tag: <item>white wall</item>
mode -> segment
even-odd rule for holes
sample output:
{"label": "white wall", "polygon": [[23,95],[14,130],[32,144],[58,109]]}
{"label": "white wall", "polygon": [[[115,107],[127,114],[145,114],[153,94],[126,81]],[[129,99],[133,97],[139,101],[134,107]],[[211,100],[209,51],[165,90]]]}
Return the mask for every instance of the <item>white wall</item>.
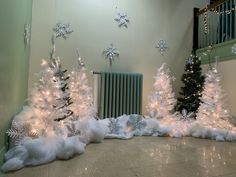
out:
{"label": "white wall", "polygon": [[[71,23],[74,31],[67,40],[62,39],[56,40],[57,54],[61,58],[63,66],[69,70],[75,65],[76,54],[74,50],[78,48],[87,66],[88,70],[101,71],[110,70],[109,63],[101,53],[110,42],[113,42],[120,52],[120,57],[113,63],[112,71],[117,71],[136,72],[143,73],[144,77],[143,108],[143,113],[145,113],[145,107],[148,95],[151,91],[154,80],[153,77],[156,73],[156,69],[164,62],[166,62],[176,77],[176,81],[173,87],[178,90],[181,82],[180,78],[184,70],[185,60],[190,55],[192,44],[192,27],[193,7],[197,0],[114,0],[71,0],[67,1],[63,0],[33,0],[32,41],[30,63],[30,68],[29,89],[36,80],[35,73],[40,72],[40,62],[42,58],[47,58],[50,45],[50,37],[52,33],[52,28],[58,21]],[[118,8],[127,12],[130,20],[129,28],[119,28],[114,20]],[[168,49],[163,57],[154,46],[154,42],[162,38],[166,40]],[[93,76],[88,72],[91,87],[93,83]]]}

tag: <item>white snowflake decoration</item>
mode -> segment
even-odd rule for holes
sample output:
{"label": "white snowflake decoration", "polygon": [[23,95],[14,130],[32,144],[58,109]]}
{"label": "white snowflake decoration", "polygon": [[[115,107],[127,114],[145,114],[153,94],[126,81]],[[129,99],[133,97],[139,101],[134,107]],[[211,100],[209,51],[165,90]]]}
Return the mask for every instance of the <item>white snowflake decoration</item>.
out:
{"label": "white snowflake decoration", "polygon": [[109,130],[109,133],[114,134],[118,134],[122,127],[120,126],[119,121],[118,119],[111,118],[110,117],[108,126]]}
{"label": "white snowflake decoration", "polygon": [[236,45],[235,43],[232,47],[232,53],[235,54],[236,54]]}
{"label": "white snowflake decoration", "polygon": [[24,138],[26,137],[37,138],[39,135],[38,130],[33,130],[31,125],[29,123],[21,122],[23,123],[13,121],[12,124],[11,128],[6,131],[6,133],[11,139],[15,145],[19,145],[20,141]]}
{"label": "white snowflake decoration", "polygon": [[163,54],[164,56],[164,53],[167,49],[168,48],[165,40],[161,39],[158,41],[157,42],[155,45],[155,48],[158,48],[162,56]]}
{"label": "white snowflake decoration", "polygon": [[127,14],[127,13],[121,11],[117,13],[117,15],[114,20],[118,22],[118,26],[121,27],[123,26],[127,28],[128,26],[129,20]]}
{"label": "white snowflake decoration", "polygon": [[71,124],[67,124],[66,127],[68,131],[68,137],[79,135],[81,133],[80,130],[77,129],[75,123],[69,123]]}
{"label": "white snowflake decoration", "polygon": [[129,120],[127,122],[127,126],[130,127],[131,130],[140,130],[144,128],[145,126],[146,128],[146,123],[143,119],[141,115],[130,115]]}
{"label": "white snowflake decoration", "polygon": [[66,39],[70,36],[68,35],[73,32],[73,31],[70,24],[64,24],[60,22],[58,23],[57,23],[55,27],[53,29],[54,33],[55,31],[56,37],[56,38],[60,37],[64,37],[62,38]]}
{"label": "white snowflake decoration", "polygon": [[108,58],[110,60],[110,64],[112,64],[112,60],[114,60],[114,58],[119,56],[119,52],[113,45],[113,43],[112,43],[102,52],[105,54],[106,58]]}
{"label": "white snowflake decoration", "polygon": [[24,27],[24,44],[27,45],[29,44],[30,36],[30,29],[31,29],[29,24],[25,24]]}

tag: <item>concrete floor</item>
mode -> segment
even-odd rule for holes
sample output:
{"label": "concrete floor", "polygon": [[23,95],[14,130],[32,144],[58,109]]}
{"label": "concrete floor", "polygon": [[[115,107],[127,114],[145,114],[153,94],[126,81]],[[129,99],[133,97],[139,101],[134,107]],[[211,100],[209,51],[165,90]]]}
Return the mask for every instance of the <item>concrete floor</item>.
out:
{"label": "concrete floor", "polygon": [[134,139],[128,140],[104,140],[104,142],[100,144],[90,144],[86,149],[85,154],[73,158],[67,161],[55,161],[49,164],[35,167],[28,167],[16,172],[5,174],[6,177],[236,177],[236,143],[218,142],[211,140],[188,138],[184,138],[178,139],[166,137],[135,137]]}

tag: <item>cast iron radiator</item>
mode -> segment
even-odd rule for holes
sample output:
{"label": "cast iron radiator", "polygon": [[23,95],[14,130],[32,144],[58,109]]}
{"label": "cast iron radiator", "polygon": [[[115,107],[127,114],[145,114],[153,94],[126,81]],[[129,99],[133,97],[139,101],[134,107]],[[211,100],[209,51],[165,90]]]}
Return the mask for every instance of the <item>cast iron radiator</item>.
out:
{"label": "cast iron radiator", "polygon": [[98,116],[101,118],[117,117],[124,114],[141,114],[142,104],[142,93],[143,79],[143,75],[139,73],[122,73],[106,72],[102,72],[97,75],[98,77],[98,89],[97,93],[98,99],[97,98]]}

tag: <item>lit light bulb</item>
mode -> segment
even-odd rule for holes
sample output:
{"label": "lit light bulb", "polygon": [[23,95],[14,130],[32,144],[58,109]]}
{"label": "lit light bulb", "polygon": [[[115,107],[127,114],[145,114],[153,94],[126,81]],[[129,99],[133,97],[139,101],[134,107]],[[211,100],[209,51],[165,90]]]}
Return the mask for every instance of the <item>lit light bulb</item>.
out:
{"label": "lit light bulb", "polygon": [[47,65],[47,61],[44,59],[42,59],[41,64],[41,66],[43,66]]}

